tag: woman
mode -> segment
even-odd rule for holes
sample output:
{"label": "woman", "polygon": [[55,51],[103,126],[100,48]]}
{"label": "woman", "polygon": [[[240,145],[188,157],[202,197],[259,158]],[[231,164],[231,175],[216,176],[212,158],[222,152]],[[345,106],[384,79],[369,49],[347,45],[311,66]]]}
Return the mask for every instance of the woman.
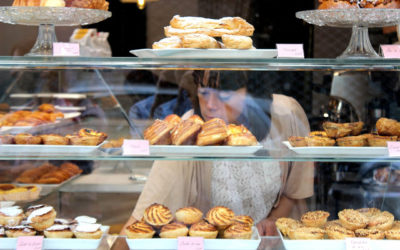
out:
{"label": "woman", "polygon": [[[266,161],[182,161],[175,162],[166,161],[156,161],[152,168],[146,185],[126,226],[141,218],[146,207],[156,202],[166,205],[173,212],[182,207],[189,206],[194,206],[206,213],[212,206],[221,205],[231,208],[237,214],[246,214],[252,216],[257,225],[260,235],[273,235],[277,233],[274,224],[276,219],[283,216],[292,216],[304,210],[304,199],[313,195],[313,167],[311,163],[300,162],[292,164],[288,162]],[[244,124],[257,138],[260,143],[268,150],[270,155],[278,156],[286,151],[281,142],[293,135],[300,136],[308,135],[309,126],[304,112],[299,104],[292,98],[275,94],[271,95],[271,100],[263,100],[262,104],[248,95],[246,85],[248,79],[245,72],[202,72],[198,71],[193,74],[197,89],[199,106],[193,110],[186,113],[183,118],[188,117],[194,113],[200,114],[206,121],[216,117],[223,119],[228,123]]]}

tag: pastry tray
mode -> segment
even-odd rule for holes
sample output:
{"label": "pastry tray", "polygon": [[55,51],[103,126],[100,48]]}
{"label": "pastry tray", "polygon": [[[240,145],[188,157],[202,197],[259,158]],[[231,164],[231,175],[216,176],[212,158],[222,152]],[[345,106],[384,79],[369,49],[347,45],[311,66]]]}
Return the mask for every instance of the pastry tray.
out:
{"label": "pastry tray", "polygon": [[[252,227],[253,233],[252,238],[248,240],[240,239],[204,239],[204,249],[215,249],[213,250],[223,249],[227,250],[234,249],[239,249],[248,250],[257,249],[261,241],[261,239],[256,228],[257,227]],[[143,250],[148,249],[168,249],[174,250],[178,249],[178,239],[171,239],[153,238],[151,239],[126,239],[128,245],[131,250],[135,249],[135,250],[139,249]]]}
{"label": "pastry tray", "polygon": [[[67,239],[57,238],[43,238],[43,249],[97,249],[99,246],[102,238],[98,239],[81,239],[71,238]],[[16,249],[17,238],[0,238],[0,249]],[[103,231],[103,236],[109,232],[109,226],[101,226],[101,230]]]}
{"label": "pastry tray", "polygon": [[248,58],[260,58],[258,59],[267,58],[273,58],[277,56],[277,49],[251,49],[247,50],[229,49],[202,49],[180,48],[173,49],[144,49],[132,50],[129,52],[141,58],[156,58],[160,57],[171,58],[190,58],[194,59],[205,58],[228,59],[237,58],[235,59]]}
{"label": "pastry tray", "polygon": [[288,141],[281,142],[286,146],[292,151],[298,154],[303,155],[342,155],[355,156],[359,155],[380,156],[388,156],[388,151],[387,147],[344,147],[338,146],[316,147],[292,147]]}

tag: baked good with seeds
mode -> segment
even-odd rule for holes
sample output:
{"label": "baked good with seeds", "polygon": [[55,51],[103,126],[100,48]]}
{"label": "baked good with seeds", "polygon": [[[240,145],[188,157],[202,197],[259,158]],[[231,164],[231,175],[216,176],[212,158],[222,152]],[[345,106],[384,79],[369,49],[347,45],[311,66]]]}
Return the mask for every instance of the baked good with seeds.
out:
{"label": "baked good with seeds", "polygon": [[324,230],[320,228],[308,227],[306,227],[302,226],[304,227],[299,227],[295,229],[290,230],[288,234],[289,238],[293,240],[317,240],[322,239],[324,238],[325,230]]}
{"label": "baked good with seeds", "polygon": [[367,225],[369,220],[368,219],[365,215],[353,209],[345,209],[341,211],[338,214],[339,219],[342,226],[350,230],[353,230],[365,228]]}
{"label": "baked good with seeds", "polygon": [[311,211],[306,213],[302,215],[301,220],[301,221],[305,226],[310,227],[321,227],[326,223],[328,218],[330,214],[328,212],[319,210],[317,211]]}
{"label": "baked good with seeds", "polygon": [[281,217],[282,218],[278,218],[275,223],[276,226],[284,236],[288,236],[289,235],[289,231],[297,228],[303,226],[300,222],[291,218]]}
{"label": "baked good with seeds", "polygon": [[380,239],[384,239],[385,236],[384,231],[383,231],[376,229],[358,229],[354,231],[356,232],[355,233],[356,237],[367,238],[373,239],[376,240]]}
{"label": "baked good with seeds", "polygon": [[326,229],[326,233],[329,239],[341,240],[347,238],[351,238],[355,237],[355,235],[353,231],[345,228],[339,225],[329,224],[331,225],[326,226],[325,231]]}
{"label": "baked good with seeds", "polygon": [[394,221],[394,215],[387,211],[383,211],[374,215],[369,218],[368,227],[370,229],[388,230],[391,229]]}

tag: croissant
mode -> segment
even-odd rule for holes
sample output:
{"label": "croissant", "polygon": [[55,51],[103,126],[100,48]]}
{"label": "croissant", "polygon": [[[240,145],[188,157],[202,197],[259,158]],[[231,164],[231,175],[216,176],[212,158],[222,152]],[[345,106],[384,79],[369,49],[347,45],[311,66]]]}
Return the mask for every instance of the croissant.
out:
{"label": "croissant", "polygon": [[196,144],[200,146],[211,145],[219,144],[223,142],[228,136],[228,134],[225,122],[221,119],[217,118],[214,118],[204,123],[199,134],[198,135]]}
{"label": "croissant", "polygon": [[201,125],[190,120],[184,120],[175,127],[171,134],[172,144],[175,145],[193,145],[196,141],[197,136],[200,131],[202,126]]}
{"label": "croissant", "polygon": [[159,120],[157,119],[151,126],[144,131],[144,139],[149,140],[150,145],[170,145],[171,143],[171,137],[170,133],[174,126],[173,124],[165,121]]}

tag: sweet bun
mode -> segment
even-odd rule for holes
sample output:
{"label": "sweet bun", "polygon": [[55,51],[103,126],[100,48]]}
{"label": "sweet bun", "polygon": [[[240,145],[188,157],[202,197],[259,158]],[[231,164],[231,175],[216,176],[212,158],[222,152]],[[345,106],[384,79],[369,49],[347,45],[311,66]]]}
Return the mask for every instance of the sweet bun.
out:
{"label": "sweet bun", "polygon": [[321,227],[327,222],[327,218],[328,218],[330,214],[328,212],[318,210],[320,211],[311,211],[306,213],[302,215],[301,220],[301,221],[305,226],[310,227]]}
{"label": "sweet bun", "polygon": [[336,142],[334,139],[326,137],[313,136],[311,137],[305,137],[305,141],[306,139],[307,146],[313,147],[314,146],[334,146]]}
{"label": "sweet bun", "polygon": [[69,143],[69,139],[66,137],[60,135],[54,134],[47,134],[43,135],[40,135],[40,136],[42,140],[43,144],[50,145],[68,145]]}
{"label": "sweet bun", "polygon": [[32,211],[27,218],[27,223],[31,226],[36,230],[38,231],[42,231],[49,227],[53,225],[56,216],[56,212],[53,207],[45,205],[44,207],[39,208]]}
{"label": "sweet bun", "polygon": [[12,206],[14,207],[8,207],[0,208],[0,225],[7,226],[16,226],[20,224],[24,217],[24,215],[23,211],[20,207],[16,206]]}
{"label": "sweet bun", "polygon": [[213,225],[205,221],[201,221],[199,222],[194,224],[190,227],[189,231],[189,235],[193,237],[202,237],[206,239],[214,239],[217,237],[218,233],[218,232],[217,228]]}
{"label": "sweet bun", "polygon": [[188,229],[184,224],[178,223],[173,223],[165,225],[161,228],[160,234],[159,234],[161,238],[176,238],[186,236],[188,235]]}
{"label": "sweet bun", "polygon": [[232,35],[222,35],[221,39],[226,49],[251,49],[253,46],[253,42],[251,38],[246,36]]}
{"label": "sweet bun", "polygon": [[252,227],[247,224],[237,223],[235,223],[231,225],[223,232],[223,237],[227,239],[251,239],[252,233]]}
{"label": "sweet bun", "polygon": [[220,48],[220,47],[216,39],[207,35],[201,34],[189,34],[181,37],[182,43],[183,48],[188,48],[207,49],[213,49]]}
{"label": "sweet bun", "polygon": [[181,223],[188,225],[194,224],[199,222],[202,220],[203,214],[200,210],[194,207],[184,207],[186,208],[181,208],[176,211],[175,216],[176,220]]}
{"label": "sweet bun", "polygon": [[71,230],[70,226],[66,225],[54,225],[44,230],[44,234],[46,238],[72,238],[73,234],[73,233]]}
{"label": "sweet bun", "polygon": [[384,118],[380,118],[376,123],[376,128],[379,135],[394,136],[400,136],[400,123],[393,119]]}
{"label": "sweet bun", "polygon": [[156,227],[160,227],[165,225],[171,222],[173,218],[172,214],[168,207],[165,206],[160,204],[155,203],[145,209],[143,218],[145,222],[152,226]]}
{"label": "sweet bun", "polygon": [[355,210],[351,209],[345,209],[341,211],[338,214],[339,219],[342,226],[350,230],[353,230],[365,228],[367,225],[369,220],[368,219],[365,215]]}
{"label": "sweet bun", "polygon": [[155,49],[167,49],[178,48],[182,48],[182,42],[180,38],[176,36],[174,36],[170,37],[164,38],[157,42],[155,42],[152,44],[152,48]]}
{"label": "sweet bun", "polygon": [[227,227],[233,223],[234,215],[235,217],[234,212],[230,209],[226,207],[222,206],[217,206],[209,210],[206,216],[206,220],[211,224],[212,224],[217,227],[218,230],[222,230],[227,228]]}
{"label": "sweet bun", "polygon": [[140,239],[151,238],[154,236],[155,232],[153,228],[149,225],[141,221],[137,221],[125,228],[125,231],[129,239]]}

